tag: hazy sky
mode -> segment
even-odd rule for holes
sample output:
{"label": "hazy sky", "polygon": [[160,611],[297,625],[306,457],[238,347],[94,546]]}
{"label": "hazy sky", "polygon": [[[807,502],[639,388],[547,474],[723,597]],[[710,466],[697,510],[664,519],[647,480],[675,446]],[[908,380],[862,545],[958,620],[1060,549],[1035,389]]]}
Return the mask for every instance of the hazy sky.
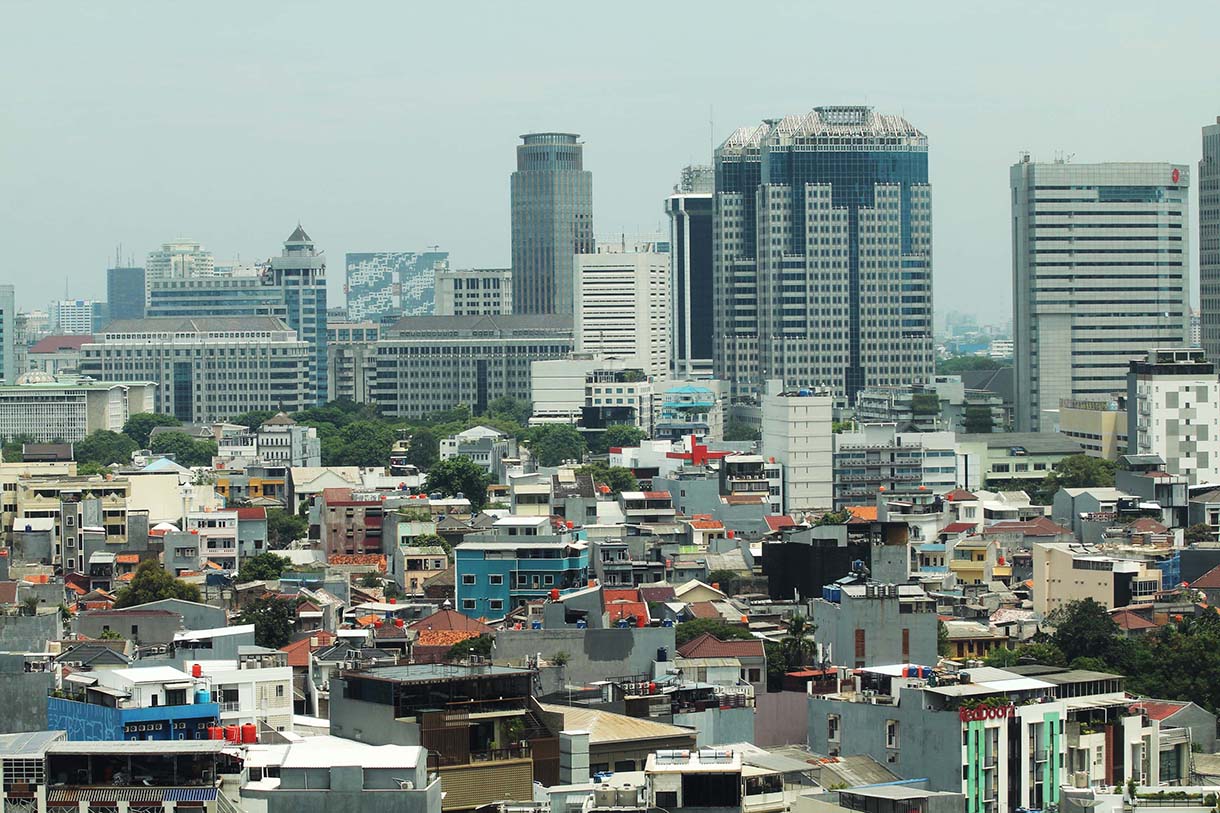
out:
{"label": "hazy sky", "polygon": [[962,308],[999,322],[1011,315],[1008,167],[1024,149],[1038,159],[1177,161],[1196,165],[1202,127],[1220,114],[1220,1],[1160,4],[1146,2],[692,3],[132,2],[67,4],[2,0],[0,21],[0,281],[17,284],[19,306],[36,308],[64,295],[104,297],[104,272],[118,244],[137,257],[179,234],[199,239],[221,259],[256,260],[276,253],[299,219],[330,259],[332,301],[341,303],[344,252],[446,248],[457,266],[509,265],[509,180],[519,133],[560,129],[583,134],[586,166],[594,172],[594,219],[598,235],[663,227],[662,203],[683,164],[710,161],[710,138],[720,141],[737,126],[826,104],[866,103],[907,117],[930,137],[937,311]]}

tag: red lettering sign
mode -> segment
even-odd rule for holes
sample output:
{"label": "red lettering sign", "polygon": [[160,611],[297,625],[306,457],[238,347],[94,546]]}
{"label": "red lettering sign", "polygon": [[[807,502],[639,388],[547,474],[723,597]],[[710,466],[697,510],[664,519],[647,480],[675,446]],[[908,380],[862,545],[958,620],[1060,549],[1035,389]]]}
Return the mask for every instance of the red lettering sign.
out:
{"label": "red lettering sign", "polygon": [[982,706],[971,708],[960,708],[959,713],[959,719],[963,722],[967,722],[994,719],[1004,719],[1016,716],[1016,707],[1012,705],[1002,707]]}

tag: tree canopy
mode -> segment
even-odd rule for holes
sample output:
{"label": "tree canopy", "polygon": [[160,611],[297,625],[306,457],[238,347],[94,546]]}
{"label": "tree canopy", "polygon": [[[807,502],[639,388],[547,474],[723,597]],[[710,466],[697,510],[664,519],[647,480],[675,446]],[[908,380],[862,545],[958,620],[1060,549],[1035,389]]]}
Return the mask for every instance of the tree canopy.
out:
{"label": "tree canopy", "polygon": [[760,431],[741,421],[735,420],[729,420],[724,424],[723,433],[723,439],[727,442],[755,442],[759,440],[760,436]]}
{"label": "tree canopy", "polygon": [[944,375],[954,375],[966,372],[982,370],[995,370],[1005,366],[1001,361],[985,356],[968,355],[939,360],[936,365],[936,373]]}
{"label": "tree canopy", "polygon": [[412,433],[408,446],[406,457],[408,463],[415,466],[421,471],[425,471],[432,467],[439,459],[439,438],[431,429],[424,427]]}
{"label": "tree canopy", "polygon": [[522,426],[526,425],[532,414],[532,404],[527,401],[507,396],[501,396],[488,402],[484,417],[505,420]]}
{"label": "tree canopy", "polygon": [[307,519],[284,509],[272,508],[267,510],[268,540],[268,547],[273,550],[280,550],[289,547],[294,540],[307,538],[309,527]]}
{"label": "tree canopy", "polygon": [[93,464],[99,467],[104,467],[113,464],[131,464],[131,454],[141,448],[137,442],[125,434],[106,430],[96,430],[74,444],[74,456],[78,464]]}
{"label": "tree canopy", "polygon": [[644,432],[635,426],[615,425],[609,427],[604,431],[593,436],[590,442],[589,450],[592,454],[599,455],[607,454],[611,448],[636,447],[646,436]]}
{"label": "tree canopy", "polygon": [[283,571],[291,565],[291,560],[286,557],[270,552],[264,552],[246,558],[240,562],[239,574],[242,581],[269,581],[279,579]]}
{"label": "tree canopy", "polygon": [[217,444],[210,440],[195,439],[184,432],[172,431],[160,433],[154,437],[149,445],[150,451],[159,454],[172,454],[176,463],[185,467],[202,466],[210,466],[217,451]]}
{"label": "tree canopy", "polygon": [[253,624],[255,628],[255,638],[257,645],[274,649],[278,649],[290,642],[295,615],[295,608],[292,601],[269,595],[264,595],[250,602],[236,619],[236,624]]}
{"label": "tree canopy", "polygon": [[541,466],[557,466],[568,461],[582,462],[586,448],[586,444],[583,436],[575,427],[565,424],[547,424],[531,428],[527,434],[530,449]]}
{"label": "tree canopy", "polygon": [[180,426],[182,422],[173,416],[157,413],[137,413],[130,416],[123,426],[121,432],[136,442],[138,449],[148,448],[151,433],[154,428],[162,426]]}
{"label": "tree canopy", "polygon": [[601,462],[594,462],[580,467],[576,470],[578,474],[587,474],[591,476],[595,483],[602,483],[609,487],[612,493],[617,494],[623,491],[634,491],[639,489],[638,481],[630,469],[618,466],[609,466]]}
{"label": "tree canopy", "polygon": [[165,570],[158,561],[149,559],[142,562],[138,567],[129,586],[118,590],[114,608],[132,607],[154,601],[173,598],[196,602],[200,601],[200,593],[197,587],[177,579]]}
{"label": "tree canopy", "polygon": [[439,462],[429,470],[424,488],[428,493],[439,492],[446,496],[455,496],[460,493],[470,500],[473,511],[480,510],[486,502],[486,494],[490,476],[486,470],[467,457],[455,457]]}

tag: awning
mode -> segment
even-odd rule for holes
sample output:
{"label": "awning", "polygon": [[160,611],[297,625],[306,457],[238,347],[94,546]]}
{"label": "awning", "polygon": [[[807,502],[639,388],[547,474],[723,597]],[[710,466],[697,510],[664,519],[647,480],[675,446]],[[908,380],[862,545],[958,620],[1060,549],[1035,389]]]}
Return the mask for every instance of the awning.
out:
{"label": "awning", "polygon": [[94,685],[97,681],[97,677],[90,675],[73,673],[67,675],[64,679],[70,682],[86,685]]}
{"label": "awning", "polygon": [[194,685],[194,681],[178,681],[176,682],[166,683],[163,687],[167,690],[191,689]]}

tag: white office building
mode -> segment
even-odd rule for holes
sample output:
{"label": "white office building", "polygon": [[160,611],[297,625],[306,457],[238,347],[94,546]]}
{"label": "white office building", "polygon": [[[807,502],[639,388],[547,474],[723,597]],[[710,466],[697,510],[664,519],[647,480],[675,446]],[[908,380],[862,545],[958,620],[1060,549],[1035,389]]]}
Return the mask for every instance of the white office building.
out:
{"label": "white office building", "polygon": [[1128,364],[1157,347],[1182,347],[1189,339],[1189,252],[1188,213],[1189,167],[1165,163],[1049,164],[1023,161],[1011,167],[1014,260],[1013,281],[1015,390],[1015,430],[1025,433],[1051,426],[1048,414],[1066,400],[1096,400],[1125,389]]}
{"label": "white office building", "polygon": [[204,423],[231,418],[246,412],[271,408],[286,412],[298,411],[313,403],[314,393],[310,379],[311,346],[297,339],[296,334],[277,317],[217,317],[206,319],[159,318],[114,321],[90,343],[82,346],[81,373],[100,381],[146,380],[156,384],[155,411],[171,415],[187,423]]}
{"label": "white office building", "polygon": [[761,402],[762,425],[761,450],[764,457],[775,459],[783,468],[784,513],[830,510],[833,505],[832,393],[827,390],[799,389],[784,390],[783,381],[769,380]]}
{"label": "white office building", "polygon": [[434,302],[436,316],[506,315],[513,313],[512,286],[512,269],[487,268],[481,269],[451,269],[445,268],[436,270]]}
{"label": "white office building", "polygon": [[146,259],[145,274],[146,283],[158,280],[213,276],[215,272],[215,260],[211,252],[204,249],[199,242],[182,238],[163,244],[159,249],[149,252]]}
{"label": "white office building", "polygon": [[130,415],[154,411],[156,384],[151,382],[96,382],[73,377],[56,377],[36,371],[21,375],[14,386],[0,386],[0,437],[30,436],[40,443],[63,442],[74,443],[97,430],[120,431]]}
{"label": "white office building", "polygon": [[1202,350],[1193,348],[1153,349],[1144,361],[1130,361],[1127,388],[1127,420],[1128,454],[1157,454],[1165,463],[1166,471],[1188,477],[1191,485],[1220,482],[1220,388],[1214,364],[1206,360]]}
{"label": "white office building", "polygon": [[668,243],[654,241],[629,244],[625,242],[617,244],[599,244],[596,253],[575,255],[575,301],[574,324],[578,351],[634,360],[649,376],[664,377],[669,374],[671,348],[670,337],[670,260]]}

